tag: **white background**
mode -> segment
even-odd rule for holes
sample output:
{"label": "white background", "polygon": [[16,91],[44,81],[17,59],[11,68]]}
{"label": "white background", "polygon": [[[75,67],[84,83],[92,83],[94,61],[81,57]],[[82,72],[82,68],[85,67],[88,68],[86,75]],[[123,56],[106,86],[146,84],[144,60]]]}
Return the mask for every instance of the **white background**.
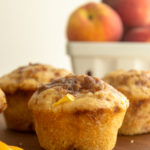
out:
{"label": "white background", "polygon": [[[38,62],[47,63],[57,67],[65,68],[70,70],[71,68],[69,58],[66,54],[65,49],[66,39],[65,32],[67,20],[71,12],[79,6],[90,1],[86,0],[0,0],[0,75],[4,74],[21,65],[27,64],[29,62]],[[98,2],[100,0],[94,0]]]}

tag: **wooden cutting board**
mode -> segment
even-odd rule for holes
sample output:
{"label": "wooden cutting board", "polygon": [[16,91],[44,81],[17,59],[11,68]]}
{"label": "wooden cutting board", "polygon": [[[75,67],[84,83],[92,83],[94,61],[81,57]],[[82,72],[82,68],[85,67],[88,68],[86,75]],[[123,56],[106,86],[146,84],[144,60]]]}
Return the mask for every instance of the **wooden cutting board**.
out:
{"label": "wooden cutting board", "polygon": [[[36,135],[33,133],[24,133],[16,132],[8,130],[7,129],[3,118],[1,114],[0,117],[0,140],[5,142],[10,145],[14,145],[19,146],[23,148],[25,149],[23,150],[42,150],[39,145]],[[114,150],[150,150],[150,134],[144,134],[146,135],[132,136],[119,136],[118,139],[116,146]]]}

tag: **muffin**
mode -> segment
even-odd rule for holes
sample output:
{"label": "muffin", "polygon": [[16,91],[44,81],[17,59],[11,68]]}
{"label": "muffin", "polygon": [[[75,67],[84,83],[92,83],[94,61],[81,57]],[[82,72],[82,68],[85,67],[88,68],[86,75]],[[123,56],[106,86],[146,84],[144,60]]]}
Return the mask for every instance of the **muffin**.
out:
{"label": "muffin", "polygon": [[4,111],[6,109],[7,105],[5,96],[1,89],[0,90],[0,113]]}
{"label": "muffin", "polygon": [[140,134],[150,132],[150,71],[138,71],[134,70],[126,71],[121,70],[114,72],[110,73],[103,78],[103,80],[110,84],[125,95],[129,100],[130,102],[130,106],[128,110],[127,111],[122,127],[120,128],[119,133],[125,135],[129,135]]}
{"label": "muffin", "polygon": [[8,106],[4,114],[5,118],[8,128],[20,131],[32,131],[33,129],[33,123],[30,111],[29,112],[28,105],[27,105],[30,98],[40,85],[43,84],[47,83],[54,79],[62,77],[70,73],[68,71],[61,69],[57,69],[52,67],[48,65],[38,64],[29,64],[29,65],[21,67],[6,75],[0,78],[0,88],[5,92],[7,100]]}
{"label": "muffin", "polygon": [[31,110],[34,118],[35,128],[41,147],[47,150],[111,150],[115,146],[117,135],[118,130],[122,123],[126,110],[128,106],[128,101],[124,95],[118,92],[118,91],[101,80],[97,78],[84,75],[69,75],[65,77],[51,82],[45,85],[40,87],[33,95],[29,102],[29,107]]}

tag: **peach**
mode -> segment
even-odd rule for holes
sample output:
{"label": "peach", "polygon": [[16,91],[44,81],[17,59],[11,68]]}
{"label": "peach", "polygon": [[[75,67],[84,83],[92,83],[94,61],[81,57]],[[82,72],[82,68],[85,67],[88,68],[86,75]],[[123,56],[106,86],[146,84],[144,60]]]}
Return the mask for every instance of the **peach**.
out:
{"label": "peach", "polygon": [[133,29],[132,29],[128,31],[124,38],[124,41],[128,41],[141,42],[150,42],[150,27],[138,27]]}
{"label": "peach", "polygon": [[101,3],[97,3],[91,2],[79,8],[75,11],[72,14],[69,19],[67,26],[67,34],[68,40],[73,41],[117,41],[121,39],[123,31],[123,27],[122,22],[118,14],[110,7],[105,4]]}
{"label": "peach", "polygon": [[118,12],[122,19],[124,24],[129,27],[135,27],[148,25],[150,22],[150,0],[103,0],[103,1],[111,6]]}

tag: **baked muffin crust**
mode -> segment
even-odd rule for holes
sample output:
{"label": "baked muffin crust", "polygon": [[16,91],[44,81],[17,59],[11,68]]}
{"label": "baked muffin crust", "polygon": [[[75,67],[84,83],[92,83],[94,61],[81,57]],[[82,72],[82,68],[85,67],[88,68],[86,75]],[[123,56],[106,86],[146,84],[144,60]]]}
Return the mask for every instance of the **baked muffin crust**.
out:
{"label": "baked muffin crust", "polygon": [[75,75],[73,76],[67,76],[67,77],[56,80],[53,81],[48,84],[44,85],[39,88],[38,93],[39,93],[47,89],[48,89],[59,86],[60,87],[61,87],[67,90],[69,92],[67,93],[76,94],[80,92],[86,93],[90,91],[90,92],[94,93],[99,90],[102,90],[104,88],[104,84],[103,86],[102,81],[97,78],[88,76],[83,76],[85,75],[79,76],[75,76]]}
{"label": "baked muffin crust", "polygon": [[135,101],[141,99],[149,99],[150,97],[150,71],[146,71],[132,70],[128,71],[121,70],[114,72],[110,73],[103,78],[103,80],[110,84],[127,96],[131,100]]}
{"label": "baked muffin crust", "polygon": [[[75,111],[77,107],[81,109],[82,110],[92,110],[99,109],[99,108],[111,110],[115,112],[119,110],[125,110],[128,106],[128,101],[125,96],[120,93],[109,85],[101,80],[95,77],[92,77],[84,75],[79,75],[81,76],[75,75],[69,75],[65,77],[57,80],[52,81],[48,84],[41,86],[34,94],[31,101],[29,103],[30,108],[35,109],[33,108],[40,109],[44,109],[51,110],[49,109],[56,110],[60,110],[58,109],[69,111]],[[76,97],[76,100],[70,103],[67,103],[59,106],[55,108],[52,107],[53,104],[63,97],[69,93]],[[93,97],[94,95],[94,99],[93,101]],[[51,95],[50,97],[48,96]]]}
{"label": "baked muffin crust", "polygon": [[30,63],[30,64],[26,66],[20,67],[8,74],[0,78],[0,86],[4,92],[13,94],[14,93],[18,90],[22,90],[25,91],[29,90],[30,91],[34,91],[42,84],[47,83],[54,79],[55,77],[55,79],[66,75],[70,72],[63,69],[58,69],[51,67],[53,66],[48,65],[38,64],[39,63],[35,64]]}

